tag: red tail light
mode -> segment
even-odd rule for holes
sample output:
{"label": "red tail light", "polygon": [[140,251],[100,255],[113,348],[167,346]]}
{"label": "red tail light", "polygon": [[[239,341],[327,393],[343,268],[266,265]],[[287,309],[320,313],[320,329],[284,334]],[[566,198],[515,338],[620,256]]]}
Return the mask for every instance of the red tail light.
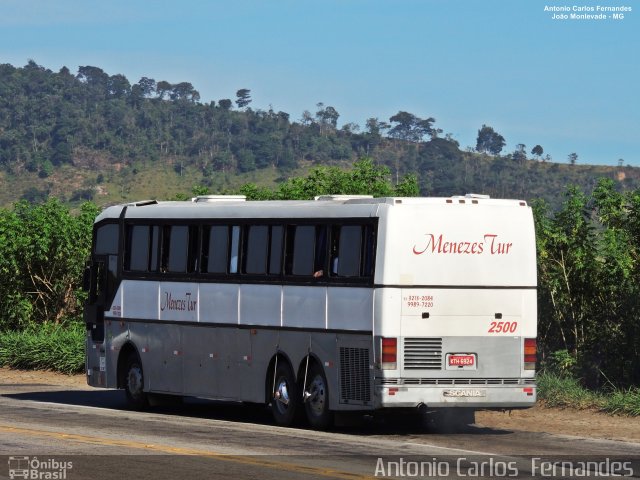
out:
{"label": "red tail light", "polygon": [[536,366],[537,350],[537,344],[535,338],[524,338],[524,370],[535,370]]}
{"label": "red tail light", "polygon": [[382,353],[381,358],[381,365],[382,369],[397,369],[397,338],[381,338],[381,351]]}

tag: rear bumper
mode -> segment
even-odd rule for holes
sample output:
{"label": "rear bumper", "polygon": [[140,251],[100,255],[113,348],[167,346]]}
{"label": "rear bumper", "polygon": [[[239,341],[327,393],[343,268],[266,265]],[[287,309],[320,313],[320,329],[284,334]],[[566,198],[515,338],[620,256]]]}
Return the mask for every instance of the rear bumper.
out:
{"label": "rear bumper", "polygon": [[458,385],[444,386],[406,385],[375,385],[375,408],[411,408],[425,405],[429,407],[440,408],[464,407],[469,408],[524,408],[533,406],[536,401],[536,388],[535,384],[504,386],[493,385],[463,386]]}

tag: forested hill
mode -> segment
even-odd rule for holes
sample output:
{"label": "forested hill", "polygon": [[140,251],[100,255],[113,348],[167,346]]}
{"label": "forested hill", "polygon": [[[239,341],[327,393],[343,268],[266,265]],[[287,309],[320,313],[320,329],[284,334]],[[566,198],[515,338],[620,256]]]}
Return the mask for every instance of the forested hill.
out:
{"label": "forested hill", "polygon": [[338,127],[339,113],[334,107],[318,103],[313,112],[303,111],[297,121],[283,111],[251,109],[251,90],[240,89],[230,98],[204,102],[191,82],[173,84],[144,77],[134,84],[121,74],[110,75],[98,67],[83,66],[74,74],[64,66],[57,74],[31,61],[20,69],[8,64],[0,65],[0,207],[23,197],[35,202],[51,194],[72,202],[90,198],[101,204],[117,202],[125,199],[164,198],[191,191],[194,186],[207,186],[211,192],[235,191],[247,181],[270,187],[287,178],[304,173],[311,166],[326,165],[351,166],[356,159],[370,156],[376,163],[387,165],[396,181],[408,173],[416,173],[422,194],[446,196],[471,192],[499,197],[542,198],[557,206],[567,184],[577,184],[588,192],[600,176],[614,179],[619,190],[639,187],[640,168],[580,165],[576,155],[571,162],[555,163],[544,155],[544,139],[529,151],[523,144],[513,153],[503,152],[504,138],[487,126],[478,126],[478,141],[474,151],[461,150],[457,141],[437,127],[437,120],[402,111],[388,119],[370,118],[363,127],[351,123]]}

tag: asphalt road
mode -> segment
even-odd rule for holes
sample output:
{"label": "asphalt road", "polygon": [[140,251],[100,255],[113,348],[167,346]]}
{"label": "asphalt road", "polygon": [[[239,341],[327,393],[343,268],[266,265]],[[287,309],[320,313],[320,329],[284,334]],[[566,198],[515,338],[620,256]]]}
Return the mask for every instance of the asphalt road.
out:
{"label": "asphalt road", "polygon": [[150,412],[127,411],[122,392],[114,391],[55,387],[41,384],[3,384],[0,378],[0,478],[51,478],[63,480],[127,478],[146,479],[286,479],[439,478],[515,478],[534,478],[601,477],[614,473],[640,479],[640,444],[546,434],[471,427],[462,432],[445,434],[426,431],[414,422],[392,418],[374,419],[366,418],[348,426],[340,426],[329,432],[318,432],[302,428],[275,427],[265,407],[221,404],[194,400],[178,406],[158,408]]}

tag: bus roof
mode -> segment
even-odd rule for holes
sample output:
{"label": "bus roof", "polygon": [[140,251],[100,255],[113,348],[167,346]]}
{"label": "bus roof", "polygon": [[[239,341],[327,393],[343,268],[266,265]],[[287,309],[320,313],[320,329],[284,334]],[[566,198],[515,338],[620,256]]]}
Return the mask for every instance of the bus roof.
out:
{"label": "bus roof", "polygon": [[190,201],[163,201],[147,200],[112,206],[105,208],[95,221],[119,218],[126,207],[125,218],[146,219],[159,219],[163,218],[178,219],[221,218],[286,218],[309,217],[339,218],[376,217],[380,215],[382,209],[393,207],[427,205],[431,206],[442,205],[490,205],[506,207],[527,206],[526,202],[519,200],[492,199],[487,196],[469,194],[464,196],[442,197],[378,197],[342,195],[320,196],[313,200],[246,201],[243,196],[213,196],[197,197]]}

